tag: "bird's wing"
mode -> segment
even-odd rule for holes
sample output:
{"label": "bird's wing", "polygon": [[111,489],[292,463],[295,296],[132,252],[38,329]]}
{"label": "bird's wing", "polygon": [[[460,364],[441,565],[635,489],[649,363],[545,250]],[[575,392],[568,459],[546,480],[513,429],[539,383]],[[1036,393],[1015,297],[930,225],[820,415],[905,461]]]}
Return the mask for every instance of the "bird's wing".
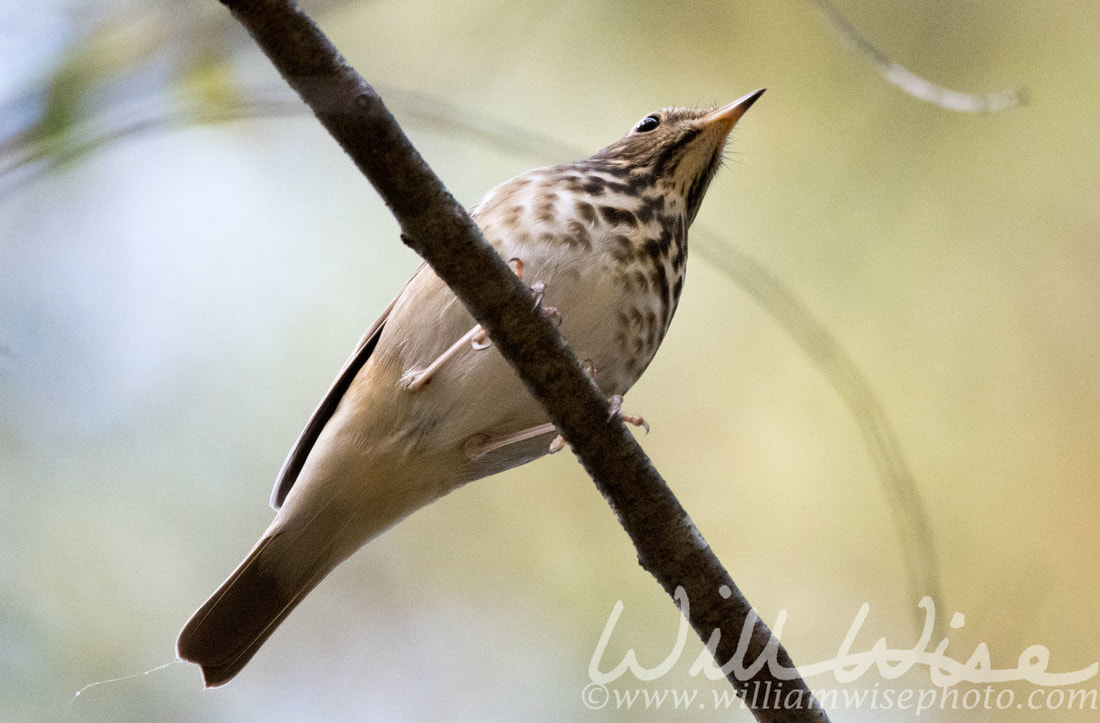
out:
{"label": "bird's wing", "polygon": [[[400,292],[388,305],[379,317],[366,332],[349,358],[301,433],[283,465],[275,483],[270,502],[271,508],[279,509],[295,482],[316,441],[355,377],[373,352],[383,328],[400,294]],[[423,263],[413,278],[425,267]]]}

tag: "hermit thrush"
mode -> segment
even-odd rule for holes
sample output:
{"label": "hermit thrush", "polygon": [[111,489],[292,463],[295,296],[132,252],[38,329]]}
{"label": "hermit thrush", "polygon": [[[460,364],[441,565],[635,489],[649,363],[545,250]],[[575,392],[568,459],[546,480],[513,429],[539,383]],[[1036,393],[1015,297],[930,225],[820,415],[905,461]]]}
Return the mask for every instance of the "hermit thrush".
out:
{"label": "hermit thrush", "polygon": [[[397,521],[467,482],[531,461],[548,452],[556,433],[543,411],[455,297],[429,267],[422,265],[361,341],[307,425],[283,467],[271,500],[278,513],[251,553],[183,628],[176,647],[180,658],[201,664],[207,687],[222,685],[237,674],[285,617],[336,565]],[[722,160],[727,135],[740,117],[764,93],[761,89],[717,110],[665,109],[644,117],[625,137],[581,162],[530,171],[492,189],[471,213],[486,238],[536,290],[539,302],[556,310],[562,334],[606,394],[617,398],[633,385],[654,356],[675,311],[684,281],[688,229]]]}

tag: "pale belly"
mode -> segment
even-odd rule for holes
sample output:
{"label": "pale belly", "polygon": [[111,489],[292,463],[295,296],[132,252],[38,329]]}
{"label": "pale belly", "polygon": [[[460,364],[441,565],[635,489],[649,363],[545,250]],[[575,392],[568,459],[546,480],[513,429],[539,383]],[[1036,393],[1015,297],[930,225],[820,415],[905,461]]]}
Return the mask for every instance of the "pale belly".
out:
{"label": "pale belly", "polygon": [[[407,393],[399,405],[406,416],[406,444],[425,449],[440,449],[462,444],[473,435],[503,435],[545,423],[548,419],[540,406],[529,394],[518,377],[494,346],[479,350],[467,345],[439,368],[425,388]],[[634,308],[638,304],[603,266],[609,262],[596,255],[561,254],[554,247],[523,246],[524,280],[529,285],[539,282],[545,285],[544,307],[556,307],[561,319],[560,331],[580,360],[592,362],[597,383],[607,395],[623,394],[633,385],[652,353],[638,365],[635,352],[618,334],[623,308]],[[474,320],[434,273],[425,267],[410,283],[396,303],[380,339],[372,363],[391,365],[406,377],[426,367],[474,326]],[[519,257],[519,251],[504,244],[499,250],[504,258]]]}

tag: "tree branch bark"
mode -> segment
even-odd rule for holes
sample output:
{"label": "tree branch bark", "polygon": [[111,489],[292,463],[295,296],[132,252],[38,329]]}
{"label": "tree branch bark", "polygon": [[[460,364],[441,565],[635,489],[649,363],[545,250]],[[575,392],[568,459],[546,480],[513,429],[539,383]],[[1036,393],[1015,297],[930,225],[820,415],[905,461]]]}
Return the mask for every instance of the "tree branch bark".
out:
{"label": "tree branch bark", "polygon": [[[637,549],[639,561],[674,599],[690,601],[680,607],[696,631],[708,643],[719,665],[732,661],[726,676],[760,721],[825,721],[825,714],[766,625],[761,622],[643,451],[619,419],[610,420],[609,404],[548,319],[532,307],[530,292],[483,238],[476,225],[425,163],[371,86],[347,62],[292,0],[222,0],[376,189],[399,222],[403,241],[421,255],[464,303],[547,412],[618,517]],[[800,705],[774,707],[775,690]],[[763,654],[772,662],[749,674],[745,670]],[[744,629],[750,635],[738,650]]]}

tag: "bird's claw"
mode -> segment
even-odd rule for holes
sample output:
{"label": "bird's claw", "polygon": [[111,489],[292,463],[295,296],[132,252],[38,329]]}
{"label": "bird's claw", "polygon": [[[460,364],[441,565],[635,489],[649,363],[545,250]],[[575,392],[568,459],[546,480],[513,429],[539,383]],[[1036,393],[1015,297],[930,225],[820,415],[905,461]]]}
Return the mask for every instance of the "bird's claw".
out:
{"label": "bird's claw", "polygon": [[[625,423],[644,428],[646,434],[650,433],[650,426],[642,416],[625,414],[622,411],[623,399],[621,395],[614,395],[609,398],[610,410],[608,421],[618,418]],[[549,454],[557,453],[568,445],[563,436],[559,434],[551,443],[548,450]],[[594,367],[591,361],[586,359],[582,363],[582,367],[589,376],[594,375]]]}
{"label": "bird's claw", "polygon": [[491,347],[493,342],[488,337],[488,336],[479,324],[476,328],[480,331],[472,337],[470,341],[472,349],[479,351]]}
{"label": "bird's claw", "polygon": [[623,397],[620,395],[613,395],[609,400],[610,408],[609,421],[617,417],[625,423],[644,428],[646,434],[650,433],[650,427],[644,418],[638,415],[623,414],[622,409]]}
{"label": "bird's claw", "polygon": [[[405,391],[414,392],[420,390],[429,383],[434,375],[445,362],[454,356],[468,343],[472,350],[479,351],[489,348],[493,343],[479,323],[473,327],[454,344],[440,355],[422,370],[405,372],[400,384]],[[545,292],[545,283],[538,282],[531,288],[536,300],[536,305],[540,305]],[[518,258],[512,258],[508,262],[513,268],[518,278],[523,280],[524,262]],[[543,309],[552,319],[556,317],[560,325],[560,315],[555,308]]]}

